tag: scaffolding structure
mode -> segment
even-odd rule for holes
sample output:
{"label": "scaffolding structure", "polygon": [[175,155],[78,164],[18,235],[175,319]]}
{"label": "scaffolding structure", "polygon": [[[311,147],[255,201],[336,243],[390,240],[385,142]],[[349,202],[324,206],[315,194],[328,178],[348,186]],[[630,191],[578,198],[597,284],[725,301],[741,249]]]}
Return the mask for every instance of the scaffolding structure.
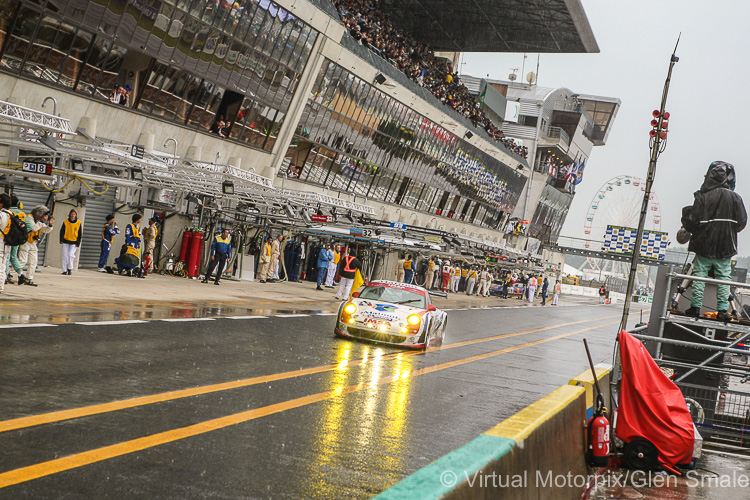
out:
{"label": "scaffolding structure", "polygon": [[734,292],[731,304],[737,317],[734,321],[726,323],[710,318],[711,312],[698,318],[685,316],[682,312],[690,306],[691,283],[698,281],[705,282],[704,311],[715,296],[716,287],[720,285],[729,286],[733,289],[750,289],[750,284],[724,281],[678,273],[673,267],[659,269],[650,320],[644,332],[632,335],[642,341],[664,372],[669,375],[682,392],[695,424],[704,440],[704,444],[725,450],[750,454],[750,367],[748,360],[750,341],[750,318]]}

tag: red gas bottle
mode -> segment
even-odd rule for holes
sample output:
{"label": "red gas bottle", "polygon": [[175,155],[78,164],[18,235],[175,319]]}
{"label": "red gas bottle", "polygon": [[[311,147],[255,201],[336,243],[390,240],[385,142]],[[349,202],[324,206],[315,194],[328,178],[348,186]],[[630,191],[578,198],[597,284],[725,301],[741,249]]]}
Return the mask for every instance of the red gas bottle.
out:
{"label": "red gas bottle", "polygon": [[201,259],[203,244],[202,233],[198,232],[193,232],[190,239],[190,244],[187,259],[187,269],[188,275],[190,278],[199,276],[200,271]]}
{"label": "red gas bottle", "polygon": [[189,230],[185,230],[183,234],[183,238],[182,239],[180,252],[178,260],[185,262],[189,254],[189,249],[193,232]]}

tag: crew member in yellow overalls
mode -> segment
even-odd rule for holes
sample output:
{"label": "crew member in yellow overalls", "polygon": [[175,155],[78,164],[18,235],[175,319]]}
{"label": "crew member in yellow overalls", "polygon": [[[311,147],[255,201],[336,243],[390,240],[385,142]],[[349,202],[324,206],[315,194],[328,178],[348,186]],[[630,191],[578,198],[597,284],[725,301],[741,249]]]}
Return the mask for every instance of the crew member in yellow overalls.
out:
{"label": "crew member in yellow overalls", "polygon": [[120,274],[126,272],[128,276],[132,276],[132,271],[140,265],[140,247],[141,243],[140,224],[142,217],[141,213],[132,215],[132,223],[126,226],[125,235],[125,243],[123,246],[119,257],[114,260]]}
{"label": "crew member in yellow overalls", "polygon": [[408,284],[411,283],[413,275],[413,259],[411,255],[407,255],[407,257],[404,263],[404,282]]}
{"label": "crew member in yellow overalls", "polygon": [[467,295],[473,295],[475,285],[477,278],[477,273],[476,269],[472,265],[472,268],[468,272]]}
{"label": "crew member in yellow overalls", "polygon": [[468,266],[463,266],[460,271],[461,275],[459,285],[458,291],[463,292],[467,289],[466,288],[468,277]]}

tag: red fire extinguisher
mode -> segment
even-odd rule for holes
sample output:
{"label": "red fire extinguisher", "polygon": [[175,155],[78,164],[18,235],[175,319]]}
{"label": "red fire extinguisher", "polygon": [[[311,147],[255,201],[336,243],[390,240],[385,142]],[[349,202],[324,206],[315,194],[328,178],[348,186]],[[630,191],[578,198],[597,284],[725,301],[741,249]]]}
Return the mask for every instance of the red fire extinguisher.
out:
{"label": "red fire extinguisher", "polygon": [[588,445],[587,454],[587,463],[593,467],[605,467],[609,465],[610,449],[610,424],[604,413],[606,412],[603,396],[599,393],[597,398],[595,414],[588,420],[587,427],[587,441]]}
{"label": "red fire extinguisher", "polygon": [[604,397],[600,389],[597,374],[590,353],[587,340],[583,339],[597,394],[594,404],[594,413],[587,423],[587,451],[586,456],[588,465],[594,467],[605,467],[609,465],[610,447],[610,425],[608,420],[605,415],[606,411]]}

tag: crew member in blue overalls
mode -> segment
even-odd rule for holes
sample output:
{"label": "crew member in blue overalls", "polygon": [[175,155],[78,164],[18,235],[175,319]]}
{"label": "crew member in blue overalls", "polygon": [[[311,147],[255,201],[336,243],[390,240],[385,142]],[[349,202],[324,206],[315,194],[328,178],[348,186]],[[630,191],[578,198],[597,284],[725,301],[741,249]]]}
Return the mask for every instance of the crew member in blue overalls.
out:
{"label": "crew member in blue overalls", "polygon": [[330,245],[327,244],[322,246],[318,255],[317,264],[318,271],[317,274],[317,285],[316,290],[323,290],[322,285],[326,277],[328,272],[329,264],[333,259],[334,257],[333,253],[330,249]]}
{"label": "crew member in blue overalls", "polygon": [[112,245],[113,237],[117,234],[119,234],[119,229],[116,222],[114,220],[114,215],[111,214],[106,216],[106,223],[103,228],[102,235],[100,258],[99,260],[98,271],[102,272],[106,272],[106,269],[105,269]]}
{"label": "crew member in blue overalls", "polygon": [[[122,248],[119,258],[116,258],[115,260],[119,273],[127,272],[128,276],[132,276],[132,270],[136,269],[140,264],[140,247],[141,243],[140,224],[142,217],[141,213],[132,215],[132,223],[126,226],[125,237],[125,243]],[[143,275],[136,272],[137,277]]]}
{"label": "crew member in blue overalls", "polygon": [[209,281],[214,270],[218,266],[214,283],[216,285],[220,285],[220,280],[224,267],[230,256],[231,252],[231,238],[229,235],[229,229],[225,227],[221,231],[221,235],[215,236],[211,248],[210,257],[211,261],[209,265],[208,270],[202,282],[202,283],[206,283]]}

